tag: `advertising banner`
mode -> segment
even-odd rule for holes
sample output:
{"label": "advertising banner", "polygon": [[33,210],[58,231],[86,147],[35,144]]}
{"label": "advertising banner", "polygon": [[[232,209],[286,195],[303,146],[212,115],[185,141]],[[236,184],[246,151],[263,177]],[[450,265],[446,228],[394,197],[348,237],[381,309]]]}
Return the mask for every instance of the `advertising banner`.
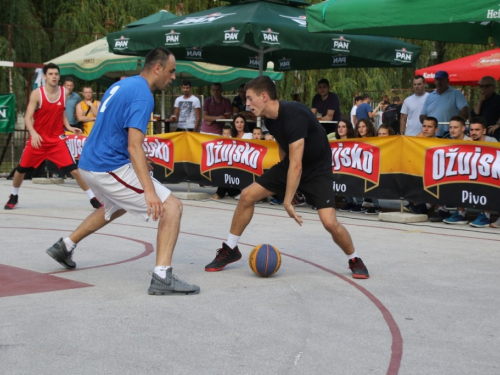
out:
{"label": "advertising banner", "polygon": [[2,94],[0,97],[0,133],[10,133],[14,132],[15,128],[16,115],[15,110],[15,94]]}
{"label": "advertising banner", "polygon": [[[332,188],[337,194],[359,197],[390,199],[404,198],[411,201],[492,210],[499,210],[500,202],[497,198],[500,193],[500,143],[463,141],[396,136],[330,141],[334,182]],[[175,183],[189,181],[211,186],[220,186],[242,189],[254,182],[256,178],[279,161],[277,142],[234,139],[187,132],[179,132],[146,137],[144,141],[144,150],[154,163],[154,175],[160,182]],[[67,142],[74,157],[78,158],[85,143],[86,137],[70,135]]]}

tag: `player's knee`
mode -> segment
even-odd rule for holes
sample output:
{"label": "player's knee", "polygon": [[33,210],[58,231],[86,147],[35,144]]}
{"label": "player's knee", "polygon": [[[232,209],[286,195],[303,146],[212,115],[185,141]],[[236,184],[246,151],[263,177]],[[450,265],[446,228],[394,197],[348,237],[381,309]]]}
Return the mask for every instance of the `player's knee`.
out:
{"label": "player's knee", "polygon": [[341,227],[340,223],[336,219],[335,217],[329,217],[322,220],[322,223],[325,229],[334,236],[340,233]]}
{"label": "player's knee", "polygon": [[182,202],[171,194],[170,194],[168,198],[163,202],[164,209],[167,210],[172,213],[177,213],[175,214],[181,215],[183,210],[183,206]]}
{"label": "player's knee", "polygon": [[243,189],[240,195],[239,201],[242,203],[247,204],[251,204],[255,203],[254,201],[254,197],[250,188],[251,187],[246,187],[248,188]]}

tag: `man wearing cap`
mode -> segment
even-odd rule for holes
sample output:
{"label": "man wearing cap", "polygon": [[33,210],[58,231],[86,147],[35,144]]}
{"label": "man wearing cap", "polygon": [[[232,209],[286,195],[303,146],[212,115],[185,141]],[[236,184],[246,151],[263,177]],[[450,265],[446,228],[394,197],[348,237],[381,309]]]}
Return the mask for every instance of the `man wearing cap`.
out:
{"label": "man wearing cap", "polygon": [[471,113],[472,117],[478,116],[482,117],[486,120],[487,126],[487,133],[494,136],[498,140],[500,140],[500,96],[495,92],[496,88],[496,82],[494,78],[490,76],[485,76],[478,82],[481,92],[480,98]]}
{"label": "man wearing cap", "polygon": [[[441,137],[449,132],[449,127],[447,123],[453,116],[459,115],[465,119],[469,119],[469,107],[467,101],[464,96],[460,91],[449,86],[449,77],[447,71],[439,71],[435,73],[434,79],[436,90],[427,96],[420,116],[421,123],[428,116],[437,118],[440,123],[436,136]],[[447,124],[442,124],[444,121]]]}

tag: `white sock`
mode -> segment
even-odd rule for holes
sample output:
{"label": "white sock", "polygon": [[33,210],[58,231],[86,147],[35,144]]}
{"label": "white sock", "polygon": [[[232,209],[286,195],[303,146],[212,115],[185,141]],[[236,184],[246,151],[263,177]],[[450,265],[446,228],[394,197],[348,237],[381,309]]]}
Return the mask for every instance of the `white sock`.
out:
{"label": "white sock", "polygon": [[488,219],[490,219],[490,213],[488,212],[483,212]]}
{"label": "white sock", "polygon": [[154,273],[158,275],[160,278],[164,279],[166,276],[166,271],[172,266],[156,266],[154,270]]}
{"label": "white sock", "polygon": [[65,243],[67,251],[72,251],[76,246],[76,244],[68,237],[67,237],[63,239],[63,242]]}
{"label": "white sock", "polygon": [[234,249],[238,244],[240,236],[232,235],[231,232],[228,236],[228,240],[225,243],[232,249]]}
{"label": "white sock", "polygon": [[92,190],[90,189],[86,190],[85,192],[89,199],[91,199],[95,197],[95,196]]}
{"label": "white sock", "polygon": [[353,259],[357,257],[359,258],[359,257],[356,251],[353,251],[355,252],[349,255],[347,255],[348,259]]}
{"label": "white sock", "polygon": [[20,189],[21,188],[17,188],[13,187],[11,189],[11,194],[14,195],[18,195],[18,193]]}
{"label": "white sock", "polygon": [[461,210],[456,211],[459,212],[457,213],[463,217],[465,217],[465,211]]}

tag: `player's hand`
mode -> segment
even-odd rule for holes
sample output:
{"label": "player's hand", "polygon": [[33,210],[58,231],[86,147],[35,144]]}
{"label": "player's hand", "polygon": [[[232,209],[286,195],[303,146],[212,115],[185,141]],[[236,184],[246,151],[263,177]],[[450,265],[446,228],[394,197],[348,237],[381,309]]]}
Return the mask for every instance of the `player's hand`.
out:
{"label": "player's hand", "polygon": [[300,215],[297,214],[294,207],[292,203],[283,203],[284,207],[289,216],[292,218],[301,226],[303,222]]}
{"label": "player's hand", "polygon": [[154,192],[149,194],[145,193],[145,197],[148,208],[148,217],[152,217],[153,221],[157,221],[158,219],[163,217],[163,204],[157,195]]}
{"label": "player's hand", "polygon": [[77,135],[82,135],[82,130],[78,128],[74,127],[69,128],[71,129],[71,131]]}
{"label": "player's hand", "polygon": [[31,145],[36,149],[40,147],[43,141],[42,137],[37,133],[35,131],[32,135],[31,133]]}

